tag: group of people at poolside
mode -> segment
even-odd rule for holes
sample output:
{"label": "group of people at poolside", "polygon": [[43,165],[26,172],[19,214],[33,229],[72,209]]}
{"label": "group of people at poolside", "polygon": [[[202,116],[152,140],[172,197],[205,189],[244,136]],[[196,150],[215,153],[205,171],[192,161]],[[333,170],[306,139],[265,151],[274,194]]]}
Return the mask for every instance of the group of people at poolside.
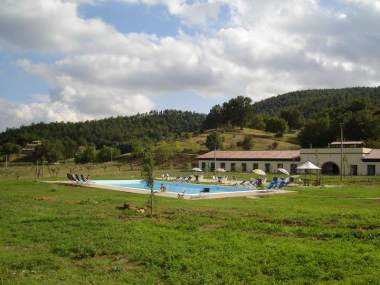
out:
{"label": "group of people at poolside", "polygon": [[[255,187],[270,189],[281,189],[288,185],[288,184],[292,182],[292,178],[290,177],[283,178],[273,177],[272,181],[267,186],[266,178],[260,178],[242,181],[238,181],[234,175],[228,183],[228,176],[223,176],[219,177],[214,175],[211,180],[223,184],[228,184],[236,186],[243,186],[250,187],[253,189],[258,189]],[[190,176],[188,177],[178,177],[172,179],[177,182],[198,182],[198,177],[194,176]],[[160,192],[166,192],[168,187],[163,184],[161,184],[160,188]],[[171,180],[169,174],[164,174],[160,177],[165,180]]]}

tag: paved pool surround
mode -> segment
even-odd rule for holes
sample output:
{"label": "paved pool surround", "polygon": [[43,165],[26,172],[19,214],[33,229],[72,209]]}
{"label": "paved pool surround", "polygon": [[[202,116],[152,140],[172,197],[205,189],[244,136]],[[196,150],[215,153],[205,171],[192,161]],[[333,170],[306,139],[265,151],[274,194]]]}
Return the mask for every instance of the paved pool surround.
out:
{"label": "paved pool surround", "polygon": [[[280,190],[253,190],[251,191],[241,191],[225,193],[211,193],[189,194],[185,194],[179,198],[188,200],[211,199],[231,198],[236,197],[262,197],[281,194],[286,194],[295,193],[294,191]],[[112,186],[100,185],[92,183],[80,183],[65,181],[43,181],[47,183],[60,184],[75,187],[79,187],[93,189],[102,189],[111,191],[115,191],[145,195],[149,195],[151,191],[141,189],[131,188]],[[178,199],[178,193],[166,192],[155,192],[155,196],[161,197],[174,198]]]}

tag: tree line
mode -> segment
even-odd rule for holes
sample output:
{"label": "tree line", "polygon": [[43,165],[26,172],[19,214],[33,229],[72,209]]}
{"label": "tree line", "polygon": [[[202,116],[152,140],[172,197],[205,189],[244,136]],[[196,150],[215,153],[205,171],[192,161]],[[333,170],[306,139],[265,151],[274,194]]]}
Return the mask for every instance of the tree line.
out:
{"label": "tree line", "polygon": [[[76,161],[95,161],[93,154],[90,154],[90,149],[97,151],[104,149],[109,152],[109,147],[120,153],[138,152],[144,144],[153,144],[165,140],[171,141],[190,133],[200,133],[206,115],[193,112],[170,110],[163,111],[154,111],[144,114],[140,114],[127,117],[120,117],[74,123],[70,122],[39,123],[12,129],[8,129],[4,132],[0,134],[0,154],[6,154],[19,153],[22,147],[34,140],[42,140],[42,146],[37,147],[33,155],[30,159],[33,160],[43,156],[49,161],[67,159],[75,157]],[[87,158],[81,158],[83,156]]]}
{"label": "tree line", "polygon": [[[74,123],[67,122],[45,123],[40,123],[13,129],[8,129],[0,135],[0,154],[8,154],[19,153],[26,144],[34,140],[41,140],[44,144],[40,145],[29,159],[34,160],[44,159],[52,162],[65,159],[72,158],[79,163],[108,161],[113,156],[117,156],[123,153],[142,153],[146,145],[155,145],[155,151],[157,155],[157,161],[167,162],[175,153],[187,151],[174,142],[179,139],[208,130],[228,129],[237,127],[242,128],[246,127],[268,131],[280,136],[289,131],[297,130],[299,143],[303,147],[324,147],[330,142],[338,138],[340,133],[340,124],[343,123],[345,139],[363,140],[371,147],[380,147],[380,87],[374,88],[353,88],[297,91],[271,98],[255,103],[248,97],[239,96],[219,105],[213,106],[207,115],[197,113],[172,110],[157,111],[126,117],[120,117]],[[209,136],[206,145],[209,149],[219,148],[224,143],[217,133]],[[251,149],[254,143],[252,137],[248,136],[241,143],[242,149]],[[200,149],[194,146],[189,152],[195,153]]]}
{"label": "tree line", "polygon": [[289,130],[293,130],[301,128],[304,123],[304,118],[299,110],[294,109],[284,110],[277,114],[264,114],[257,111],[254,104],[252,104],[251,98],[239,96],[219,105],[212,107],[204,122],[203,127],[206,130],[222,128],[227,128],[240,127],[241,129],[246,127],[263,130],[274,133],[279,136],[281,136]]}
{"label": "tree line", "polygon": [[[255,103],[249,98],[240,96],[232,99],[220,105],[215,105],[208,114],[203,125],[205,130],[223,128],[238,127],[242,128],[246,127],[259,129],[274,133],[278,136],[282,136],[285,132],[299,130],[298,140],[301,147],[326,147],[328,143],[337,139],[340,134],[340,125],[343,124],[344,140],[364,140],[369,147],[380,147],[380,87],[371,88],[367,87],[361,88],[330,89],[298,91],[274,97]],[[210,137],[210,148],[222,145],[217,134]],[[250,139],[246,138],[242,148]]]}

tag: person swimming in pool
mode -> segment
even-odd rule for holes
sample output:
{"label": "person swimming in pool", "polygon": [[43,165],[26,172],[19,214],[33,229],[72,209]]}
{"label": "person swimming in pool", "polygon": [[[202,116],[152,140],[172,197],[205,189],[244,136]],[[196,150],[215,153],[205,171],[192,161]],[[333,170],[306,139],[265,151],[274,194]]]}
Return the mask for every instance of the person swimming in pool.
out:
{"label": "person swimming in pool", "polygon": [[160,188],[160,192],[166,192],[167,189],[165,185],[163,184],[161,184]]}

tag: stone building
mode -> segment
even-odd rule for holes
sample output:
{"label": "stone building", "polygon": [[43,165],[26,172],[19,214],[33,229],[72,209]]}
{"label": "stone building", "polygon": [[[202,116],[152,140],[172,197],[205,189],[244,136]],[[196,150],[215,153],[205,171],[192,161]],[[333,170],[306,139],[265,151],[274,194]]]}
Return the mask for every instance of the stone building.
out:
{"label": "stone building", "polygon": [[[250,172],[254,169],[261,169],[268,173],[276,173],[278,168],[283,168],[287,170],[292,174],[295,174],[297,166],[307,161],[309,161],[322,168],[322,174],[327,175],[339,175],[342,167],[343,175],[350,175],[354,176],[359,175],[363,176],[367,175],[369,176],[380,175],[380,149],[376,149],[366,148],[363,142],[359,141],[353,142],[343,142],[343,156],[341,154],[341,142],[333,142],[326,148],[305,148],[298,150],[281,150],[259,151],[212,151],[202,155],[198,156],[199,167],[206,171],[212,171],[216,168],[222,168],[227,171],[236,172]],[[341,168],[341,158],[343,157],[343,164]]]}

